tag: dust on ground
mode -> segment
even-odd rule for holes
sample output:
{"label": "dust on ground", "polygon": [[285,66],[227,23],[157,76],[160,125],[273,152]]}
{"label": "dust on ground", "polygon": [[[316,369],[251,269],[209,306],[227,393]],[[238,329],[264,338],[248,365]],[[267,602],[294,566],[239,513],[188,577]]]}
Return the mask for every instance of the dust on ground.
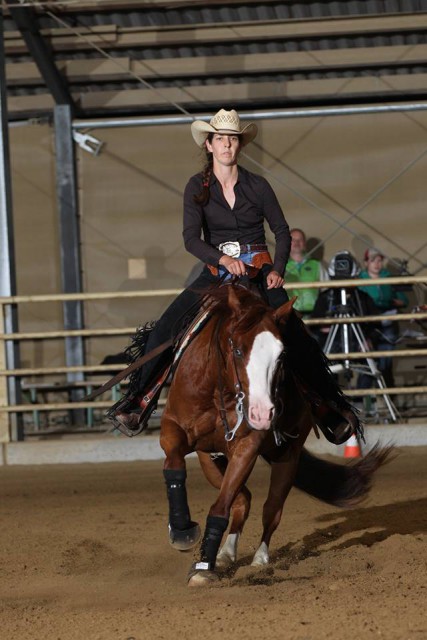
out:
{"label": "dust on ground", "polygon": [[[425,640],[427,636],[426,605],[426,562],[427,448],[403,448],[397,457],[377,473],[369,500],[352,510],[334,509],[293,489],[287,502],[281,524],[272,541],[270,567],[255,570],[249,566],[261,532],[261,512],[268,481],[268,466],[259,461],[248,484],[253,494],[252,511],[241,541],[237,567],[223,578],[215,588],[188,589],[185,577],[192,561],[192,553],[179,553],[169,546],[167,534],[167,507],[161,462],[148,462],[0,468],[1,540],[0,575],[1,637],[5,640],[144,640],[201,638],[284,639],[289,640],[348,639]],[[204,524],[209,506],[217,495],[202,475],[196,460],[188,461],[188,491],[193,519]]]}

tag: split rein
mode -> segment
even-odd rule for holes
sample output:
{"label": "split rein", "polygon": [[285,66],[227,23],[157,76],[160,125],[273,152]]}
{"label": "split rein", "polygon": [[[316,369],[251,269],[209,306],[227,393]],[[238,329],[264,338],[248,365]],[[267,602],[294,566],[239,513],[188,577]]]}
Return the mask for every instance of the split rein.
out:
{"label": "split rein", "polygon": [[220,361],[226,362],[220,345],[219,336],[219,330],[223,320],[219,320],[215,329],[215,341],[218,359],[218,387],[220,399],[220,403],[219,414],[224,427],[225,435],[225,440],[228,442],[233,439],[245,416],[249,425],[249,421],[245,414],[243,401],[245,396],[239,376],[236,358],[242,359],[243,355],[240,349],[236,348],[231,335],[229,336],[228,341],[232,353],[233,373],[233,388],[235,391],[235,398],[236,403],[235,408],[237,419],[235,426],[231,428],[228,421],[224,398],[224,383]]}

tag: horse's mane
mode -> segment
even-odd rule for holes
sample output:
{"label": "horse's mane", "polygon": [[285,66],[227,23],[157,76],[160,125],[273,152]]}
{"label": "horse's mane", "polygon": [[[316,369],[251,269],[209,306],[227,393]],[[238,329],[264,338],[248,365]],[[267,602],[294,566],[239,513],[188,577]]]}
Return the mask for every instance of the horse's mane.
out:
{"label": "horse's mane", "polygon": [[226,285],[212,289],[207,292],[213,303],[211,310],[211,315],[212,319],[223,319],[230,316],[229,291],[229,287],[232,286],[241,306],[241,315],[239,315],[235,328],[244,333],[248,331],[254,326],[263,318],[265,314],[272,311],[271,307],[261,298],[246,288],[238,285]]}

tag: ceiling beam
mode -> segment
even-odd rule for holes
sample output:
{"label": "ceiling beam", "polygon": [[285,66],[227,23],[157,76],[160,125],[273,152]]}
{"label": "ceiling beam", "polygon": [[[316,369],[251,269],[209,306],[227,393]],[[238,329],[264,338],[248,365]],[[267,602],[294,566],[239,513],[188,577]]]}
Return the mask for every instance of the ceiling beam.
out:
{"label": "ceiling beam", "polygon": [[[109,25],[93,27],[75,27],[41,30],[42,34],[54,51],[66,51],[91,50],[91,40],[103,49],[139,47],[150,47],[197,46],[217,44],[232,44],[251,41],[260,42],[326,38],[349,37],[353,36],[419,32],[427,30],[427,12],[413,15],[382,16],[308,20],[272,20],[268,21],[221,23],[198,25],[187,25],[168,27],[138,27],[126,28]],[[5,32],[5,45],[6,55],[26,52],[26,44],[13,32]]]}
{"label": "ceiling beam", "polygon": [[[85,12],[104,12],[113,11],[146,10],[163,8],[176,10],[195,7],[206,7],[206,0],[101,0],[82,0],[81,2],[65,3],[60,0],[54,0],[55,5],[64,12],[68,13]],[[242,4],[242,0],[209,0],[209,6],[227,6],[235,4]],[[259,0],[244,0],[244,4],[259,4]],[[263,0],[263,4],[269,4],[276,3],[278,0]],[[43,9],[38,10],[43,11]]]}
{"label": "ceiling beam", "polygon": [[[407,45],[310,51],[267,53],[221,56],[196,56],[142,60],[132,60],[126,56],[118,58],[119,66],[112,60],[101,58],[61,60],[56,63],[59,71],[72,83],[82,83],[126,81],[132,81],[131,71],[147,80],[156,79],[175,79],[195,77],[200,79],[231,75],[236,75],[312,73],[327,73],[353,70],[355,76],[359,71],[396,67],[427,66],[427,44],[424,45]],[[7,85],[10,87],[40,85],[42,79],[35,63],[27,62],[6,64]]]}
{"label": "ceiling beam", "polygon": [[[74,94],[87,118],[90,113],[117,113],[121,112],[140,113],[151,111],[159,113],[166,112],[177,112],[172,102],[178,103],[188,110],[198,111],[209,110],[209,105],[216,104],[220,100],[225,104],[240,106],[245,103],[253,105],[266,104],[286,107],[299,106],[310,106],[316,104],[349,104],[365,102],[389,102],[407,100],[427,100],[427,92],[424,74],[385,76],[381,78],[370,76],[355,78],[340,78],[301,80],[296,80],[285,82],[252,82],[161,88],[161,95],[145,89],[88,92]],[[16,116],[20,113],[31,113],[31,117],[47,114],[52,108],[52,99],[49,93],[23,96],[8,96],[9,116]]]}
{"label": "ceiling beam", "polygon": [[[52,51],[41,35],[38,26],[37,15],[32,9],[27,7],[23,8],[15,6],[8,6],[13,19],[21,33],[26,45],[34,60],[56,104],[61,105],[69,105],[75,113],[75,104],[68,89],[66,82],[59,72],[53,60]],[[11,5],[16,5],[15,0],[5,0]]]}
{"label": "ceiling beam", "polygon": [[[206,0],[81,0],[80,2],[75,0],[71,3],[63,2],[60,0],[51,0],[51,5],[64,13],[88,12],[95,13],[114,11],[144,10],[163,9],[181,10],[186,8],[199,7],[206,8],[207,3],[210,7],[221,6],[228,6],[238,4],[242,4],[243,0],[209,0],[209,4]],[[244,0],[245,5],[252,4],[259,4],[259,0]],[[278,0],[263,0],[262,4],[276,4]],[[301,2],[287,2],[290,6],[290,11],[294,10],[292,4],[301,4]],[[309,6],[315,2],[308,0],[307,5]],[[38,10],[43,13],[45,8],[41,7]],[[408,11],[414,7],[410,4]],[[360,16],[360,11],[354,15]],[[367,16],[373,13],[366,12]],[[348,10],[351,11],[351,5]],[[298,11],[298,5],[296,11]]]}

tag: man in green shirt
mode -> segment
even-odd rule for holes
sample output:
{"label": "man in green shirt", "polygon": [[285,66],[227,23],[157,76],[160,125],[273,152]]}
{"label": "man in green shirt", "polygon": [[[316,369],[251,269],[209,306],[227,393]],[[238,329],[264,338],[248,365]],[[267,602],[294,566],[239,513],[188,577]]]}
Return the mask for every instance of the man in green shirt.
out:
{"label": "man in green shirt", "polygon": [[[384,312],[405,307],[408,303],[408,297],[402,292],[398,291],[391,285],[386,284],[382,285],[360,286],[359,288],[371,296],[380,311]],[[377,248],[369,248],[365,251],[364,258],[365,268],[360,272],[359,277],[365,279],[387,278],[392,274],[384,267],[384,256]]]}
{"label": "man in green shirt", "polygon": [[328,276],[326,271],[320,261],[310,258],[306,258],[306,235],[301,229],[295,228],[290,231],[291,237],[291,242],[290,257],[287,264],[285,275],[286,289],[289,297],[298,296],[294,308],[306,316],[310,315],[313,310],[315,303],[319,293],[319,289],[314,288],[294,289],[289,288],[292,283],[303,282],[308,282],[328,280]]}

